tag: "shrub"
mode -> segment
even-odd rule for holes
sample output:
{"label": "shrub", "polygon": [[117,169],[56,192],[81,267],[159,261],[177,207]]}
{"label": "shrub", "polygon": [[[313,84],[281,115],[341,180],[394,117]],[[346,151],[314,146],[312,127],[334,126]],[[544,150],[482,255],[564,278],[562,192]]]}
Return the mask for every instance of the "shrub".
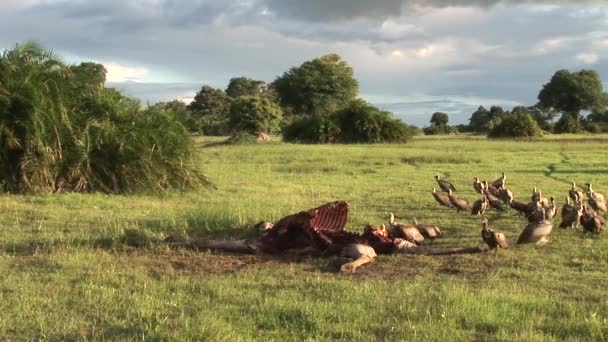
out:
{"label": "shrub", "polygon": [[376,108],[361,100],[355,100],[348,107],[330,116],[318,115],[297,119],[285,128],[283,132],[285,141],[316,143],[332,143],[336,142],[351,143],[405,142],[415,134],[415,129],[392,117],[390,113]]}
{"label": "shrub", "polygon": [[78,83],[83,81],[74,77],[73,71],[54,56],[33,43],[27,43],[3,54],[0,58],[0,115],[0,182],[4,191],[36,193],[71,191],[100,191],[117,193],[174,188],[182,189],[205,183],[205,179],[193,166],[191,141],[184,127],[175,116],[175,112],[158,108],[141,111],[139,102],[123,96],[113,89],[104,88],[101,84],[84,87]]}
{"label": "shrub", "polygon": [[555,123],[554,128],[554,133],[578,133],[582,131],[582,126],[578,116],[578,114],[572,114],[564,113],[559,120]]}
{"label": "shrub", "polygon": [[341,130],[335,121],[335,118],[321,115],[314,115],[310,116],[306,116],[295,119],[283,129],[283,139],[290,142],[311,143],[334,143],[338,141],[341,134]]}
{"label": "shrub", "polygon": [[537,123],[529,113],[521,112],[516,113],[511,113],[504,116],[499,124],[491,130],[488,136],[492,138],[513,137],[535,137],[542,136],[542,131]]}
{"label": "shrub", "polygon": [[267,98],[246,96],[241,96],[232,102],[230,109],[230,118],[229,125],[232,130],[246,132],[251,134],[264,133],[273,133],[278,131],[282,117],[282,113],[280,107]]}

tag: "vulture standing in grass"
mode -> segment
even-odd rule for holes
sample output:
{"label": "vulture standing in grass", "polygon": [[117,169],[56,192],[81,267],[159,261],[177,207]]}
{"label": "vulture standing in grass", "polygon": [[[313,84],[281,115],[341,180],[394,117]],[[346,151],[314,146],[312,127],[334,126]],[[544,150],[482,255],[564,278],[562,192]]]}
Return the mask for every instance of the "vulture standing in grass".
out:
{"label": "vulture standing in grass", "polygon": [[506,209],[505,208],[502,201],[498,198],[489,194],[487,194],[489,205],[492,209],[499,211],[503,211]]}
{"label": "vulture standing in grass", "polygon": [[491,185],[497,189],[499,189],[504,188],[506,185],[506,176],[504,172],[502,172],[502,176],[496,180]]}
{"label": "vulture standing in grass", "polygon": [[488,246],[490,250],[495,250],[495,254],[499,248],[507,248],[508,244],[506,236],[502,233],[498,232],[494,232],[491,228],[488,227],[488,219],[484,219],[482,222],[482,228],[481,233],[482,239]]}
{"label": "vulture standing in grass", "polygon": [[510,200],[515,197],[514,196],[513,192],[506,188],[503,188],[499,190],[498,197],[501,200],[506,204],[509,204]]}
{"label": "vulture standing in grass", "polygon": [[584,231],[589,233],[598,234],[602,232],[605,224],[605,219],[594,211],[595,210],[591,209],[586,205],[584,205],[582,215],[580,219],[580,222],[582,226]]}
{"label": "vulture standing in grass", "polygon": [[449,190],[453,191],[457,191],[456,190],[452,183],[446,180],[444,180],[440,179],[439,175],[436,175],[435,178],[440,187],[443,191],[448,192]]}
{"label": "vulture standing in grass", "polygon": [[581,203],[584,199],[584,195],[582,191],[578,190],[574,181],[573,180],[571,189],[570,189],[568,194],[570,199],[572,199],[576,204],[576,201],[581,201]]}
{"label": "vulture standing in grass", "polygon": [[473,186],[476,192],[480,194],[483,194],[485,190],[485,188],[481,181],[480,181],[479,177],[475,177],[475,182],[474,180]]}
{"label": "vulture standing in grass", "polygon": [[[527,225],[522,232],[519,237],[517,243],[518,244],[532,243],[541,244],[548,242],[548,237],[552,230],[553,226],[551,221],[546,219],[539,222],[532,222]],[[545,208],[541,208],[541,211],[544,213]]]}
{"label": "vulture standing in grass", "polygon": [[440,229],[440,228],[434,225],[425,223],[419,223],[414,217],[413,221],[415,226],[423,236],[424,238],[432,240],[433,240],[444,235],[443,234]]}
{"label": "vulture standing in grass", "polygon": [[510,193],[510,195],[508,199],[508,202],[509,206],[521,214],[528,215],[528,210],[527,212],[528,204],[522,201],[516,200],[514,198],[512,193]]}
{"label": "vulture standing in grass", "polygon": [[434,198],[440,205],[445,206],[449,208],[454,208],[454,207],[450,201],[448,196],[443,194],[439,193],[436,192],[436,188],[433,188],[432,194]]}
{"label": "vulture standing in grass", "polygon": [[557,211],[554,199],[554,197],[550,197],[549,204],[547,208],[546,209],[546,214],[545,214],[547,218],[548,219],[552,220],[555,216]]}
{"label": "vulture standing in grass", "polygon": [[491,185],[490,186],[486,180],[485,179],[482,183],[484,187],[485,191],[485,193],[487,193],[493,196],[498,197],[499,197],[499,189]]}
{"label": "vulture standing in grass", "polygon": [[419,245],[424,241],[424,237],[415,226],[399,222],[396,221],[393,213],[389,213],[389,225],[390,233],[396,237],[401,238],[409,242]]}
{"label": "vulture standing in grass", "polygon": [[531,198],[533,202],[538,201],[544,209],[549,207],[549,200],[545,197],[542,194],[542,190],[534,186],[532,191],[532,195]]}
{"label": "vulture standing in grass", "polygon": [[528,222],[533,223],[541,222],[541,221],[545,220],[546,210],[538,201],[531,201],[527,206],[526,213],[528,221]]}
{"label": "vulture standing in grass", "polygon": [[566,202],[563,206],[561,212],[562,221],[560,224],[560,228],[575,228],[577,227],[582,215],[582,207],[580,201],[575,201],[574,205],[570,204],[570,196],[566,196]]}
{"label": "vulture standing in grass", "polygon": [[457,210],[457,212],[464,211],[470,211],[471,209],[467,201],[463,199],[459,198],[459,197],[453,194],[452,190],[448,190],[448,197],[451,203]]}
{"label": "vulture standing in grass", "polygon": [[473,203],[471,211],[471,215],[483,215],[486,209],[487,210],[489,206],[489,203],[487,195],[484,195],[482,198],[477,200]]}
{"label": "vulture standing in grass", "polygon": [[602,193],[594,192],[592,189],[592,185],[591,183],[587,183],[588,191],[587,193],[588,197],[588,201],[592,208],[599,211],[608,212],[608,208],[606,202],[605,197]]}

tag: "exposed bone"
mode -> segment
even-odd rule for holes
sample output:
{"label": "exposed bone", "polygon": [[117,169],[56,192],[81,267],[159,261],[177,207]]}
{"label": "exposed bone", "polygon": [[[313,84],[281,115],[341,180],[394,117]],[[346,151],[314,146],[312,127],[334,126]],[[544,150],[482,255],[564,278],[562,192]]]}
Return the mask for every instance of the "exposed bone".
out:
{"label": "exposed bone", "polygon": [[374,258],[365,255],[351,262],[349,262],[344,264],[340,267],[340,271],[343,272],[355,273],[356,269],[361,266],[365,264],[370,263],[374,261]]}

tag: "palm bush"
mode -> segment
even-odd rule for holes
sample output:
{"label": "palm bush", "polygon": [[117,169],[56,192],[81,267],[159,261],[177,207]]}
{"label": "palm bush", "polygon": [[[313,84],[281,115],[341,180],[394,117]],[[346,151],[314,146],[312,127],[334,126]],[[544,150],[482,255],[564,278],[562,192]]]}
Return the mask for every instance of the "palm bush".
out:
{"label": "palm bush", "polygon": [[4,191],[36,193],[71,191],[102,191],[112,193],[120,193],[151,190],[182,189],[207,183],[205,179],[194,167],[191,142],[187,132],[172,111],[157,109],[142,110],[139,102],[120,95],[116,90],[104,88],[97,80],[84,87],[82,78],[55,56],[34,43],[25,43],[12,50],[4,52],[0,58],[0,183]]}

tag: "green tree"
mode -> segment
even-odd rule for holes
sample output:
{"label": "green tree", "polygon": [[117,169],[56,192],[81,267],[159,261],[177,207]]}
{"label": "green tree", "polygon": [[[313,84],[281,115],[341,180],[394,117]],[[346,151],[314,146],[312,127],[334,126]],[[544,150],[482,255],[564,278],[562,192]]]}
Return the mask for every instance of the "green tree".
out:
{"label": "green tree", "polygon": [[223,90],[214,88],[204,84],[201,89],[195,96],[192,102],[188,105],[188,109],[192,112],[191,117],[191,123],[190,130],[195,131],[201,131],[208,135],[223,135],[227,133],[227,126],[229,109],[231,100]]}
{"label": "green tree", "polygon": [[542,136],[542,131],[537,123],[529,112],[520,109],[516,112],[512,112],[504,115],[500,123],[490,131],[488,136],[493,138],[516,137],[537,137]]}
{"label": "green tree", "polygon": [[491,119],[490,113],[484,106],[479,106],[477,110],[473,112],[469,120],[469,126],[471,131],[476,132],[482,132],[487,131],[487,124]]}
{"label": "green tree", "polygon": [[279,129],[279,125],[282,119],[282,113],[280,107],[267,98],[247,96],[241,96],[233,101],[230,110],[230,116],[229,127],[235,131],[244,132],[252,134],[265,133],[276,133]]}
{"label": "green tree", "polygon": [[225,92],[229,97],[236,98],[242,96],[260,96],[267,90],[267,86],[265,82],[245,77],[238,77],[230,79],[229,84]]}
{"label": "green tree", "polygon": [[544,108],[552,108],[561,113],[567,113],[579,115],[582,110],[591,110],[600,111],[604,109],[606,105],[606,99],[603,90],[602,82],[597,72],[592,70],[583,70],[572,73],[567,70],[559,70],[554,74],[549,82],[543,86],[538,96],[540,106]]}
{"label": "green tree", "polygon": [[107,70],[104,65],[92,62],[84,62],[77,65],[73,65],[69,67],[73,74],[74,80],[77,87],[82,88],[82,87],[86,88],[95,89],[100,88],[104,86],[106,81]]}
{"label": "green tree", "polygon": [[582,123],[579,116],[575,114],[563,113],[560,118],[555,124],[554,129],[555,133],[578,133],[582,131]]}
{"label": "green tree", "polygon": [[448,115],[447,113],[439,112],[435,112],[432,116],[430,120],[431,125],[434,125],[440,127],[446,127],[448,124],[448,119],[449,121]]}
{"label": "green tree", "polygon": [[297,114],[310,114],[328,115],[347,106],[358,94],[358,83],[354,76],[354,70],[336,54],[330,54],[306,62],[298,67],[293,67],[275,80],[272,85],[280,99],[281,105],[291,108]]}
{"label": "green tree", "polygon": [[355,142],[362,143],[405,142],[411,138],[412,133],[408,126],[399,120],[394,118],[390,112],[384,111],[377,108],[362,100],[354,100],[345,108],[335,114],[341,132],[339,140],[342,142],[351,143]]}

